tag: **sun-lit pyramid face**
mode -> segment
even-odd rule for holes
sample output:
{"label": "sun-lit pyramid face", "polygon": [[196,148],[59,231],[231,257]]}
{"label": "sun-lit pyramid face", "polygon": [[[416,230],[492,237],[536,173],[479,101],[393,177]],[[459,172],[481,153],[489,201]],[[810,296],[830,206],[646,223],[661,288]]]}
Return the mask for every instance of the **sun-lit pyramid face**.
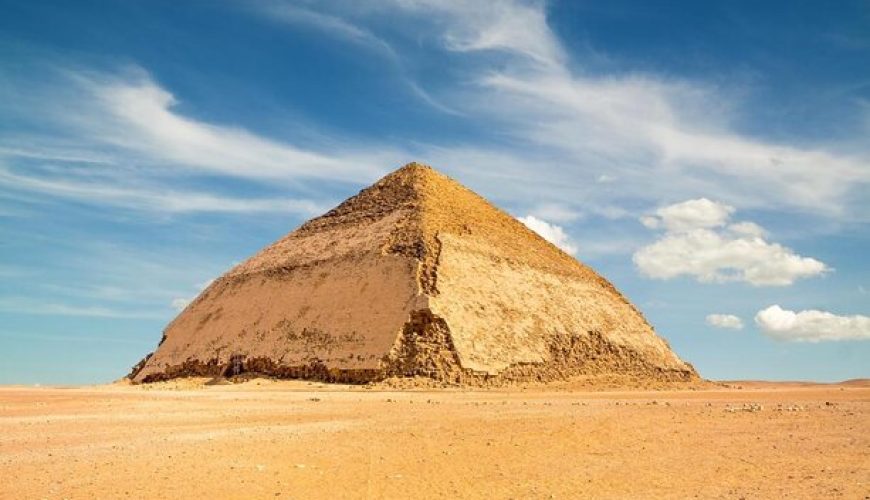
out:
{"label": "sun-lit pyramid face", "polygon": [[554,380],[580,374],[623,373],[658,379],[689,379],[697,377],[692,367],[679,359],[636,310],[610,283],[468,189],[427,166],[411,163],[387,176],[321,217],[311,220],[217,279],[168,326],[158,350],[133,370],[133,381],[144,382],[180,376],[234,374],[248,371],[278,376],[361,382],[396,376],[422,376],[444,381],[475,384],[530,380]]}

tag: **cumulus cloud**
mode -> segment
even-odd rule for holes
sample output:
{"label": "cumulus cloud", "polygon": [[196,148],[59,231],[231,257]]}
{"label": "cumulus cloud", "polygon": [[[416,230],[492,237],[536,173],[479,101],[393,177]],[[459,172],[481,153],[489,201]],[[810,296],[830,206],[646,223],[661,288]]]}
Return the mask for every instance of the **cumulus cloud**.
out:
{"label": "cumulus cloud", "polygon": [[784,309],[777,305],[773,305],[758,312],[755,317],[755,321],[765,334],[775,339],[800,342],[810,342],[856,340],[870,340],[870,317],[861,315],[845,316],[840,316],[829,312],[817,310],[806,310],[798,312]]}
{"label": "cumulus cloud", "polygon": [[661,208],[657,210],[656,215],[653,219],[657,221],[653,227],[663,226],[667,230],[673,232],[685,231],[697,228],[705,228],[718,227],[724,225],[734,211],[734,207],[720,203],[715,202],[705,198],[700,198],[686,201]]}
{"label": "cumulus cloud", "polygon": [[532,215],[518,218],[519,221],[548,241],[561,249],[567,253],[573,255],[577,252],[577,246],[565,232],[563,228],[555,224],[551,224]]}
{"label": "cumulus cloud", "polygon": [[173,309],[180,312],[188,306],[193,299],[187,298],[179,297],[173,299],[170,304]]}
{"label": "cumulus cloud", "polygon": [[742,320],[737,316],[729,314],[710,314],[706,316],[705,320],[707,324],[718,328],[731,329],[741,330],[744,326]]}
{"label": "cumulus cloud", "polygon": [[799,255],[789,248],[764,240],[765,230],[753,222],[728,223],[734,207],[701,198],[658,209],[655,216],[645,216],[640,220],[647,228],[664,228],[662,236],[655,242],[639,249],[633,256],[633,261],[643,275],[657,279],[669,279],[684,275],[695,277],[699,282],[714,283],[741,281],[757,286],[786,286],[799,279],[818,276],[830,270],[823,262]]}

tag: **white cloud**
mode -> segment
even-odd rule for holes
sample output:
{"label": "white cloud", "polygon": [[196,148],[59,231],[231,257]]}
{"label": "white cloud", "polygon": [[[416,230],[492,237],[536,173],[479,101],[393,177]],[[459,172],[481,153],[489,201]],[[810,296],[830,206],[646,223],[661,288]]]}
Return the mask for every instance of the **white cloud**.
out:
{"label": "white cloud", "polygon": [[436,17],[446,17],[450,21],[443,24],[442,40],[448,50],[460,52],[487,51],[502,51],[511,53],[547,67],[558,67],[565,58],[563,48],[547,24],[546,13],[540,3],[507,1],[487,2],[469,2],[461,0],[389,0],[381,3],[389,8],[395,7],[423,14],[430,22]]}
{"label": "white cloud", "polygon": [[780,340],[803,342],[838,341],[847,340],[870,340],[870,317],[861,315],[845,316],[836,315],[829,312],[816,310],[806,310],[798,312],[783,309],[778,305],[774,305],[758,312],[755,317],[755,321],[765,334]]}
{"label": "white cloud", "polygon": [[658,229],[661,224],[661,219],[655,216],[649,215],[644,215],[639,218],[639,221],[646,227],[650,229]]}
{"label": "white cloud", "polygon": [[[734,211],[733,207],[704,198],[700,198],[678,203],[658,209],[656,213],[661,224],[669,231],[675,232],[701,228],[709,228],[723,226]],[[657,223],[654,227],[658,227]]]}
{"label": "white cloud", "polygon": [[[596,72],[585,66],[582,53],[571,59],[547,19],[547,2],[530,1],[467,2],[456,0],[382,0],[365,3],[344,1],[299,4],[271,2],[246,8],[292,24],[305,24],[360,45],[379,49],[403,69],[392,76],[405,80],[443,111],[461,109],[463,118],[511,140],[494,144],[418,142],[398,151],[386,144],[367,144],[361,148],[334,138],[317,144],[267,137],[237,126],[208,122],[181,112],[177,97],[140,71],[118,77],[76,74],[70,102],[52,105],[85,136],[157,164],[263,180],[319,178],[367,183],[393,166],[415,157],[455,172],[462,180],[485,178],[486,195],[500,199],[555,202],[585,214],[590,206],[636,206],[684,197],[687,192],[722,200],[735,206],[797,209],[830,216],[866,219],[866,200],[856,195],[870,180],[868,149],[854,148],[849,155],[832,146],[777,143],[744,135],[734,129],[741,110],[730,87],[639,72]],[[455,78],[439,84],[439,100],[433,100],[411,79],[417,48],[432,49],[433,38],[457,60]],[[19,102],[21,95],[0,95],[0,101]],[[397,20],[384,30],[383,20],[386,12]],[[403,50],[414,45],[414,55]]]}
{"label": "white cloud", "polygon": [[75,74],[75,79],[91,96],[91,103],[98,106],[98,112],[84,116],[90,120],[83,124],[99,134],[101,141],[146,155],[150,159],[177,164],[226,175],[260,179],[319,178],[354,180],[372,180],[385,170],[383,166],[367,163],[366,158],[354,159],[350,151],[345,151],[346,156],[329,156],[266,138],[239,127],[212,124],[188,118],[174,111],[178,101],[176,97],[153,81],[148,75],[139,73],[136,77],[91,79]]}
{"label": "white cloud", "polygon": [[[179,100],[141,69],[133,67],[117,73],[98,72],[64,67],[62,62],[53,61],[60,69],[43,67],[28,73],[14,74],[0,86],[0,113],[23,123],[32,123],[36,128],[23,127],[18,135],[4,134],[0,139],[0,189],[6,188],[5,193],[38,193],[41,197],[24,198],[29,201],[57,197],[90,204],[149,211],[176,213],[203,212],[283,212],[311,216],[324,210],[322,203],[292,195],[275,195],[275,191],[311,195],[312,188],[302,183],[313,180],[360,184],[371,182],[408,156],[383,145],[354,146],[336,138],[317,137],[313,132],[296,141],[306,147],[261,135],[243,127],[191,118],[179,112]],[[235,177],[250,182],[249,197],[230,196],[208,186],[225,186],[220,177]],[[200,184],[196,189],[179,187]]]}
{"label": "white cloud", "polygon": [[[306,24],[362,46],[378,48],[404,69],[391,76],[416,84],[422,98],[432,100],[409,76],[418,49],[445,49],[456,62],[450,81],[439,81],[439,99],[431,102],[444,110],[462,109],[463,120],[484,126],[501,140],[449,144],[407,141],[402,149],[381,143],[358,146],[335,137],[312,144],[293,137],[271,137],[233,124],[209,122],[182,110],[178,98],[141,71],[119,76],[74,73],[61,101],[56,99],[42,108],[63,109],[59,116],[33,112],[43,120],[66,120],[70,133],[99,147],[107,146],[126,161],[169,169],[236,176],[263,181],[317,178],[365,183],[408,159],[418,158],[454,172],[464,181],[478,179],[487,196],[504,200],[546,201],[564,205],[569,210],[593,214],[587,207],[640,206],[681,198],[688,192],[744,208],[760,207],[807,211],[828,216],[867,219],[866,199],[857,194],[870,182],[867,147],[844,152],[833,145],[777,142],[741,134],[733,124],[742,119],[738,92],[746,90],[641,72],[597,72],[583,63],[582,53],[571,59],[547,19],[547,2],[531,1],[465,2],[457,0],[384,0],[365,3],[344,1],[298,4],[277,1],[248,8],[294,24]],[[0,95],[0,102],[15,103],[31,89]],[[384,12],[397,20],[384,29]],[[414,55],[403,49],[413,45]]]}
{"label": "white cloud", "polygon": [[758,286],[788,286],[798,279],[817,276],[831,270],[824,263],[812,258],[800,256],[790,249],[779,244],[765,241],[763,228],[751,222],[741,222],[726,226],[734,208],[704,199],[680,203],[659,209],[656,216],[646,216],[640,220],[646,226],[653,229],[663,227],[666,231],[657,241],[636,251],[632,259],[642,274],[655,279],[671,279],[682,275],[693,276],[700,282],[715,283],[742,281]]}
{"label": "white cloud", "polygon": [[744,326],[742,320],[737,316],[729,314],[708,314],[705,319],[706,323],[717,328],[734,329],[741,330]]}
{"label": "white cloud", "polygon": [[186,308],[192,300],[191,298],[178,297],[173,299],[170,304],[173,309],[179,312]]}
{"label": "white cloud", "polygon": [[308,25],[328,32],[338,37],[383,53],[393,60],[399,57],[388,43],[371,32],[334,15],[330,15],[286,3],[257,3],[252,6],[261,10],[266,16],[279,21],[297,25]]}
{"label": "white cloud", "polygon": [[162,315],[156,312],[148,311],[109,308],[101,306],[90,306],[50,302],[22,297],[0,297],[0,311],[17,314],[59,316],[75,316],[122,319],[161,319]]}
{"label": "white cloud", "polygon": [[[841,216],[850,202],[849,194],[870,181],[870,174],[864,166],[868,159],[823,150],[763,142],[730,131],[728,122],[715,117],[729,114],[720,107],[728,98],[700,83],[661,80],[651,75],[614,76],[596,77],[575,75],[565,68],[559,72],[517,71],[486,72],[477,82],[487,93],[464,108],[478,106],[481,112],[490,114],[522,143],[546,149],[558,168],[538,177],[576,179],[579,173],[594,179],[596,170],[607,169],[620,179],[620,194],[631,198],[650,199],[673,197],[688,191],[724,199],[745,206],[788,208]],[[826,175],[817,175],[822,164]]]}
{"label": "white cloud", "polygon": [[561,249],[567,253],[573,255],[577,252],[577,246],[559,225],[551,224],[532,215],[527,216],[518,218],[519,221],[548,241]]}
{"label": "white cloud", "polygon": [[[412,94],[430,106],[444,113],[456,116],[463,116],[461,112],[447,106],[435,98],[419,83],[409,76],[402,58],[388,42],[367,29],[344,19],[337,15],[333,15],[285,3],[258,3],[245,5],[275,21],[296,25],[308,26],[320,30],[337,38],[368,49],[381,55],[390,62],[397,75]],[[352,9],[339,6],[340,10],[345,12]]]}
{"label": "white cloud", "polygon": [[181,304],[174,299],[186,300],[198,294],[212,280],[206,279],[231,267],[227,258],[211,259],[208,250],[213,242],[187,245],[183,248],[166,245],[119,244],[97,239],[68,238],[62,235],[46,235],[23,232],[8,234],[11,238],[29,248],[39,245],[46,253],[38,266],[19,266],[20,273],[29,279],[17,280],[18,289],[14,297],[0,297],[0,311],[44,315],[79,316],[168,320],[173,315],[169,306]]}
{"label": "white cloud", "polygon": [[[126,338],[104,337],[97,337],[84,334],[73,334],[67,333],[63,335],[47,335],[30,332],[25,333],[0,331],[0,337],[7,338],[13,338],[31,341],[46,341],[55,344],[59,342],[85,342],[102,344],[107,343],[120,343],[153,346],[153,340],[149,338]],[[34,385],[39,386],[39,384]]]}
{"label": "white cloud", "polygon": [[[741,119],[738,95],[747,89],[639,72],[597,73],[584,66],[582,57],[569,61],[564,48],[547,21],[547,3],[519,1],[479,2],[421,0],[383,0],[357,9],[342,3],[358,20],[373,12],[408,13],[413,34],[434,30],[446,49],[462,54],[473,53],[475,57],[462,60],[470,86],[461,84],[452,94],[458,102],[448,104],[486,123],[487,128],[514,137],[512,145],[499,148],[468,145],[448,154],[433,147],[428,158],[442,166],[459,165],[467,175],[503,168],[505,153],[530,168],[517,174],[523,178],[521,188],[505,185],[518,179],[494,174],[487,186],[502,193],[519,191],[527,199],[534,196],[570,204],[645,200],[654,202],[685,196],[686,191],[717,198],[735,206],[798,209],[828,216],[866,218],[865,202],[853,194],[870,181],[868,148],[846,153],[833,146],[779,143],[742,134],[732,125]],[[617,189],[590,189],[602,172],[619,181]],[[495,51],[498,57],[485,57]]]}
{"label": "white cloud", "polygon": [[[21,190],[42,193],[86,203],[119,207],[128,209],[175,213],[210,212],[238,213],[251,212],[279,212],[294,213],[309,216],[324,212],[325,206],[310,200],[255,198],[240,198],[217,195],[204,192],[184,191],[154,187],[148,188],[119,185],[104,180],[85,182],[73,179],[69,174],[64,178],[49,178],[33,175],[20,175],[0,166],[0,185]],[[31,169],[31,174],[35,174],[35,170]]]}
{"label": "white cloud", "polygon": [[765,237],[767,233],[760,225],[751,222],[745,221],[729,225],[728,229],[730,232],[744,236],[757,237]]}
{"label": "white cloud", "polygon": [[565,205],[556,203],[544,203],[534,207],[531,214],[541,219],[554,221],[557,222],[571,222],[583,217],[582,213]]}

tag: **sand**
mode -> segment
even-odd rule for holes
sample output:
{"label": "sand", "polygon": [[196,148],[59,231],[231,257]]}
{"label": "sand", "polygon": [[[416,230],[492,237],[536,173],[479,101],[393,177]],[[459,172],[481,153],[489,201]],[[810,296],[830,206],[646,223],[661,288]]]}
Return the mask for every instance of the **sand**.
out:
{"label": "sand", "polygon": [[579,386],[479,391],[453,390],[399,392],[367,387],[253,380],[242,384],[203,386],[200,381],[180,380],[149,385],[64,388],[3,387],[0,393],[0,498],[695,498],[868,498],[870,494],[870,389],[866,382],[832,385],[737,382],[694,390],[592,390]]}

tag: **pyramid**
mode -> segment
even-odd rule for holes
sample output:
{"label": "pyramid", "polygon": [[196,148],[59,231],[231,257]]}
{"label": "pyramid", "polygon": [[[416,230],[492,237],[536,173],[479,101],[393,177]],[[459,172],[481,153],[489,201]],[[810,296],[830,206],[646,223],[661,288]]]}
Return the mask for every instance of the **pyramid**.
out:
{"label": "pyramid", "polygon": [[215,280],[168,325],[157,349],[135,366],[129,377],[138,384],[185,376],[227,376],[250,372],[278,377],[359,383],[395,377],[426,377],[443,382],[482,385],[529,381],[554,381],[580,375],[625,374],[659,380],[691,380],[698,377],[693,367],[679,359],[634,306],[609,282],[467,188],[427,166],[411,162],[320,217],[311,220]]}

